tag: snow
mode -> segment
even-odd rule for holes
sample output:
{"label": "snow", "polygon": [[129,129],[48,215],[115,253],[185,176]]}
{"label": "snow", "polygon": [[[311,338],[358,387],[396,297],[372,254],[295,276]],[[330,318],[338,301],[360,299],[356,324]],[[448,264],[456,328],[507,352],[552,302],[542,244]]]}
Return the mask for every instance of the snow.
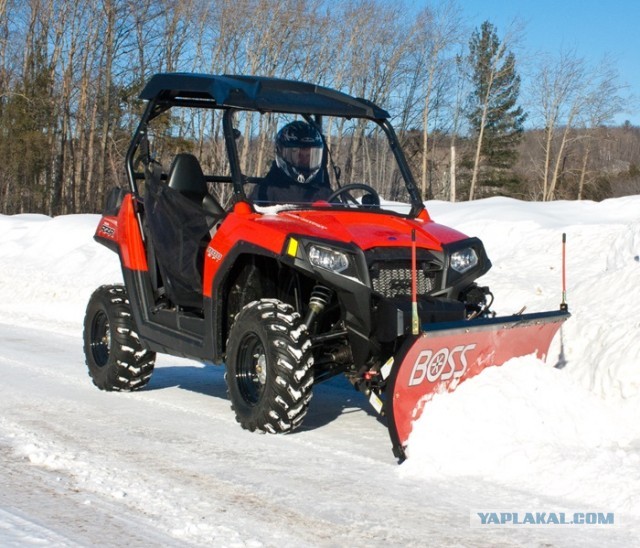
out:
{"label": "snow", "polygon": [[[94,389],[86,372],[82,348],[82,321],[88,297],[98,285],[122,281],[116,255],[92,240],[99,216],[80,215],[51,218],[40,215],[0,216],[0,546],[251,546],[539,546],[632,546],[640,539],[640,220],[640,195],[601,202],[528,203],[500,197],[465,203],[428,202],[427,207],[433,220],[482,239],[494,266],[480,282],[492,288],[498,314],[556,309],[561,299],[561,233],[567,233],[567,298],[572,315],[555,339],[546,365],[532,356],[515,359],[461,384],[454,393],[437,395],[414,426],[409,442],[409,459],[398,467],[391,453],[388,433],[365,399],[340,378],[317,387],[303,427],[292,435],[272,436],[247,433],[237,425],[227,399],[223,368],[161,355],[148,388],[138,393],[107,393]],[[597,528],[586,526],[470,527],[472,512],[559,511],[615,512],[616,524]]]}

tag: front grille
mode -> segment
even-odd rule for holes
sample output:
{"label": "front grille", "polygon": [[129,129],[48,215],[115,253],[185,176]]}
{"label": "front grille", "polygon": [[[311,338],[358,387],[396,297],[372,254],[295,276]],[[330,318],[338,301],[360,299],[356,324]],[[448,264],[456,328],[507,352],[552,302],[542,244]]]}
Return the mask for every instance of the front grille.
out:
{"label": "front grille", "polygon": [[[393,262],[381,261],[372,264],[370,268],[370,274],[373,290],[379,294],[386,298],[405,297],[411,297],[412,287],[411,263],[404,261]],[[430,269],[428,264],[419,263],[417,270],[417,291],[418,295],[427,295],[436,288],[436,279],[438,272]]]}

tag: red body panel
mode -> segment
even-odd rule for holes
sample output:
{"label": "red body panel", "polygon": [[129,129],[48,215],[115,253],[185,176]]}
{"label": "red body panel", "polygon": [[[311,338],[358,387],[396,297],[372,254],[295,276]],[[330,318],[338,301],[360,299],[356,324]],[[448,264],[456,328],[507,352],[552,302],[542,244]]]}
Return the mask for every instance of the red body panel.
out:
{"label": "red body panel", "polygon": [[226,218],[212,240],[206,253],[203,281],[203,291],[206,296],[211,297],[212,282],[221,263],[222,259],[237,242],[244,241],[278,254],[282,251],[286,237],[292,234],[314,238],[331,240],[342,243],[354,243],[365,251],[375,247],[395,246],[411,246],[411,230],[416,229],[416,246],[440,251],[442,245],[466,238],[464,234],[428,220],[418,219],[412,220],[391,215],[357,211],[305,210],[293,210],[262,214],[254,213],[242,203],[238,203]]}
{"label": "red body panel", "polygon": [[[395,246],[411,247],[411,231],[416,228],[416,246],[434,250],[442,250],[442,245],[465,238],[464,234],[433,222],[425,215],[414,220],[393,216],[360,211],[294,210],[263,214],[254,212],[248,204],[240,201],[226,217],[209,244],[205,258],[203,277],[203,295],[211,298],[212,283],[224,257],[239,242],[247,242],[275,254],[280,254],[286,239],[291,234],[346,243],[354,243],[364,250],[376,247]],[[144,245],[134,207],[132,194],[126,194],[117,216],[103,216],[98,226],[95,237],[117,244],[121,254],[123,266],[131,270],[148,271]]]}
{"label": "red body panel", "polygon": [[390,419],[390,432],[395,446],[405,446],[412,428],[412,423],[421,416],[425,405],[436,393],[451,392],[463,381],[473,377],[489,366],[501,365],[510,359],[535,353],[541,359],[545,359],[554,335],[569,315],[565,312],[552,312],[494,319],[477,322],[467,322],[466,326],[427,332],[412,338],[405,347],[405,352],[397,356],[387,394]]}
{"label": "red body panel", "polygon": [[133,270],[148,271],[145,249],[133,203],[133,196],[127,193],[124,197],[117,216],[103,216],[100,221],[94,237],[117,244],[120,252],[123,267]]}

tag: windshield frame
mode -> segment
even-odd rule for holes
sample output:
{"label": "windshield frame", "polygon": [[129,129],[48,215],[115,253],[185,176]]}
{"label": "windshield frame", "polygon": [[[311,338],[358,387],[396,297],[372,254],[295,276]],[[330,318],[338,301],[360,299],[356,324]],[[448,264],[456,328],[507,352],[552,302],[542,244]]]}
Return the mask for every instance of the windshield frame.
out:
{"label": "windshield frame", "polygon": [[[346,120],[364,120],[377,124],[383,131],[408,194],[410,210],[408,216],[416,218],[424,208],[419,191],[394,129],[388,118],[388,114],[371,103],[361,99],[350,99],[371,106],[369,112],[381,115],[378,117],[369,115],[351,116],[323,112],[303,111],[298,105],[294,108],[242,108],[221,104],[214,99],[203,97],[184,97],[178,92],[172,94],[163,89],[150,98],[148,93],[140,95],[148,101],[126,155],[127,173],[131,191],[138,196],[137,180],[144,179],[146,173],[137,171],[134,159],[143,156],[149,122],[168,110],[183,107],[223,110],[222,123],[223,134],[230,170],[230,177],[207,177],[211,181],[231,183],[233,188],[233,204],[242,201],[251,203],[245,191],[246,183],[254,181],[241,170],[237,143],[238,131],[234,126],[234,117],[241,112],[264,114],[269,113],[298,115],[319,128],[326,146],[325,136],[322,132],[322,116],[331,116],[337,119],[342,118]],[[331,152],[327,147],[328,169],[337,169],[332,163]],[[305,208],[313,207],[313,204],[305,204]],[[340,184],[338,175],[337,180],[339,188]]]}
{"label": "windshield frame", "polygon": [[[394,129],[389,120],[385,118],[375,118],[366,116],[346,117],[333,116],[333,118],[344,118],[348,120],[363,120],[374,123],[381,128],[395,160],[396,165],[406,188],[410,201],[408,205],[410,206],[409,217],[417,217],[424,208],[424,204],[420,197],[420,193]],[[245,185],[249,182],[254,182],[254,178],[241,172],[236,136],[238,131],[234,129],[234,116],[240,112],[252,112],[239,109],[227,109],[224,118],[225,136],[232,136],[226,139],[236,199],[252,203],[245,191]],[[305,120],[318,128],[325,144],[327,168],[335,173],[337,188],[341,187],[339,169],[333,164],[331,148],[327,144],[326,137],[322,129],[323,116],[312,112],[304,113],[292,113],[288,111],[271,111],[277,114],[298,114]],[[287,209],[291,209],[327,207],[323,202],[315,206],[312,202],[303,204],[286,204]],[[337,203],[331,206],[336,207]]]}

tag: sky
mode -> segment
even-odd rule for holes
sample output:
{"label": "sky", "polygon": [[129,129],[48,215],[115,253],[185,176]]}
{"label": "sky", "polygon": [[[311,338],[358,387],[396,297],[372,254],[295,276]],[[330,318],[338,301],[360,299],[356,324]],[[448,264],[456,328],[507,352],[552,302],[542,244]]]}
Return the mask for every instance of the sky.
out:
{"label": "sky", "polygon": [[521,48],[523,54],[533,59],[537,53],[544,52],[553,54],[563,50],[574,50],[577,56],[585,59],[588,63],[597,64],[607,54],[616,60],[621,82],[627,85],[626,93],[635,96],[635,102],[629,101],[629,111],[616,118],[617,124],[628,120],[640,126],[640,0],[458,0],[464,15],[475,29],[487,19],[496,26],[500,37],[516,19],[524,24],[524,37]]}

